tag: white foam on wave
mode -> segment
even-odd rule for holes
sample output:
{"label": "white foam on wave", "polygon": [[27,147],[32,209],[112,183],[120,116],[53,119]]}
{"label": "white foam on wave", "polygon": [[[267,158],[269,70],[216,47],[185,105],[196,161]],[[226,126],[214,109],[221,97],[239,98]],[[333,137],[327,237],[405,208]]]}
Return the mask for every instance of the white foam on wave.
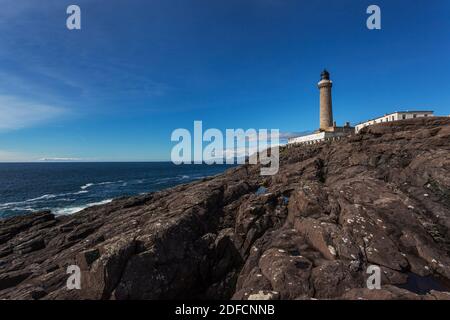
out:
{"label": "white foam on wave", "polygon": [[30,203],[31,202],[39,202],[37,201],[52,199],[57,197],[57,195],[51,194],[45,194],[45,195],[38,197],[22,201],[6,203],[0,204],[0,209],[8,209],[8,208],[17,206],[26,205]]}
{"label": "white foam on wave", "polygon": [[42,200],[52,199],[56,197],[57,197],[57,195],[51,194],[46,194],[44,195],[39,197],[26,200],[25,202],[32,202]]}
{"label": "white foam on wave", "polygon": [[102,201],[90,203],[87,204],[82,206],[77,206],[62,208],[58,208],[53,210],[54,215],[68,215],[76,213],[90,207],[109,203],[113,201],[113,199],[107,199]]}
{"label": "white foam on wave", "polygon": [[[27,207],[30,209],[24,209],[24,206],[28,206],[32,203],[37,203],[42,202],[46,200],[54,199],[58,201],[70,201],[75,200],[70,198],[64,198],[62,197],[77,195],[85,194],[89,192],[89,190],[85,190],[95,185],[106,185],[118,183],[124,183],[121,179],[120,181],[112,182],[111,181],[103,182],[97,184],[93,183],[88,183],[80,187],[81,190],[74,192],[63,193],[57,194],[45,194],[41,196],[21,201],[5,203],[0,204],[0,210],[25,211],[34,211],[39,209]],[[81,210],[86,207],[74,207],[72,208],[62,208],[56,210],[67,210],[68,214],[76,212]],[[95,203],[90,205],[97,205]],[[126,186],[126,183],[123,185]],[[104,204],[103,203],[98,204]]]}
{"label": "white foam on wave", "polygon": [[107,185],[111,184],[120,183],[124,181],[120,180],[115,182],[110,181],[97,183],[97,185]]}
{"label": "white foam on wave", "polygon": [[122,183],[125,182],[122,180],[118,180],[120,181],[108,181],[96,183],[90,182],[92,183],[88,183],[80,187],[80,189],[84,190],[89,188],[93,186],[97,186],[106,185]]}
{"label": "white foam on wave", "polygon": [[29,207],[17,207],[10,209],[13,211],[28,211],[32,212],[35,211],[33,208]]}
{"label": "white foam on wave", "polygon": [[[40,202],[44,200],[48,200],[63,197],[63,196],[74,195],[83,194],[88,192],[90,192],[86,190],[82,190],[80,191],[71,193],[51,194],[47,194],[34,198],[29,199],[22,201],[6,203],[0,204],[0,209],[2,209],[20,206],[29,204],[33,202]],[[59,199],[62,200],[67,200],[65,199]]]}
{"label": "white foam on wave", "polygon": [[[30,207],[33,203],[40,203],[49,200],[53,199],[56,201],[74,201],[73,197],[69,198],[62,198],[64,197],[85,194],[89,192],[88,188],[96,185],[103,186],[116,184],[120,183],[123,188],[129,184],[121,179],[117,181],[108,181],[96,183],[92,182],[81,186],[79,191],[73,192],[64,193],[56,194],[45,194],[41,196],[21,201],[5,203],[0,203],[0,210],[25,211],[29,211],[44,210],[44,208],[38,208],[34,205]],[[82,210],[89,206],[104,204],[109,202],[112,200],[106,200],[96,203],[92,203],[85,206],[79,206],[64,208],[59,208],[55,209],[57,214],[71,214]]]}
{"label": "white foam on wave", "polygon": [[68,195],[72,194],[75,195],[82,194],[90,192],[86,190],[82,190],[74,193],[66,194]]}
{"label": "white foam on wave", "polygon": [[80,187],[83,191],[84,190],[94,185],[94,183],[88,183]]}

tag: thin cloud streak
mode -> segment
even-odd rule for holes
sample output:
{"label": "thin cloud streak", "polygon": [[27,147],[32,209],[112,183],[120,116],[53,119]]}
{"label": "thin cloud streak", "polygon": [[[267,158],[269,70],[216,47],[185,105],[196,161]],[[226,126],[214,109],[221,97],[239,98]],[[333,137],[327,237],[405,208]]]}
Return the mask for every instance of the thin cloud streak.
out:
{"label": "thin cloud streak", "polygon": [[56,119],[66,114],[67,110],[63,108],[50,105],[31,102],[17,97],[0,95],[0,132],[3,131],[17,130],[34,126]]}
{"label": "thin cloud streak", "polygon": [[20,152],[7,150],[0,150],[0,162],[26,162],[30,161],[31,157],[28,155],[24,154]]}
{"label": "thin cloud streak", "polygon": [[86,159],[79,158],[61,157],[55,157],[51,158],[42,158],[37,161],[46,162],[79,162],[86,161]]}

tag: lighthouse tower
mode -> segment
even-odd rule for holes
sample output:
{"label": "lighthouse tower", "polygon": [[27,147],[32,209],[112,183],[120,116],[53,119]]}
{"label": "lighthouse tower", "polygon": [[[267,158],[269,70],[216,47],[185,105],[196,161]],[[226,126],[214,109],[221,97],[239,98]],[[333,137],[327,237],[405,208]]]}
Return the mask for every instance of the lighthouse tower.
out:
{"label": "lighthouse tower", "polygon": [[332,105],[332,82],[330,79],[330,73],[325,69],[321,74],[321,81],[317,84],[320,91],[320,129],[314,132],[314,133],[291,138],[288,140],[288,144],[313,144],[325,141],[334,141],[339,139],[342,137],[354,134],[355,128],[350,126],[350,122],[346,122],[344,126],[337,126],[333,120]]}
{"label": "lighthouse tower", "polygon": [[332,100],[332,95],[331,91],[332,87],[332,82],[330,79],[330,75],[328,71],[324,70],[321,74],[321,81],[317,84],[320,91],[320,131],[333,131],[334,126],[333,125]]}

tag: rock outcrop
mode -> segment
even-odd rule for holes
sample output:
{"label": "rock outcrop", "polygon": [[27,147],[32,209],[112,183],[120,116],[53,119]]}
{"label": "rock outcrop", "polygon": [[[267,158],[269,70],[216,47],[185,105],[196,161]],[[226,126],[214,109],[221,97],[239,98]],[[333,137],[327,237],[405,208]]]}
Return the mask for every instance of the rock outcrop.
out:
{"label": "rock outcrop", "polygon": [[[280,172],[272,177],[260,176],[258,166],[245,165],[231,169],[221,175],[147,195],[118,199],[107,205],[92,207],[71,216],[55,216],[49,211],[0,221],[0,299],[9,299],[312,299],[450,299],[450,250],[450,118],[423,118],[367,127],[362,133],[339,141],[308,146],[289,146],[280,150]],[[366,286],[368,265],[378,265],[382,271],[381,290],[369,290]],[[68,290],[66,286],[68,265],[77,265],[81,270],[81,290]]]}

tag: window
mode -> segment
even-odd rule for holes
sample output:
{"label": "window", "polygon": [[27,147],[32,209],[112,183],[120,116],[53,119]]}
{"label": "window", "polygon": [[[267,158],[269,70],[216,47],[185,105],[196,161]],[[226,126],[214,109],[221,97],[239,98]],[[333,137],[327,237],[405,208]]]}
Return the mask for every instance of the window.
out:
{"label": "window", "polygon": [[406,115],[404,113],[402,116],[403,121],[405,118],[406,120]]}
{"label": "window", "polygon": [[414,113],[413,118],[417,118],[417,114],[415,114]]}
{"label": "window", "polygon": [[391,120],[394,121],[394,116],[393,117],[392,115]]}
{"label": "window", "polygon": [[428,117],[428,114],[424,114],[424,117]]}

